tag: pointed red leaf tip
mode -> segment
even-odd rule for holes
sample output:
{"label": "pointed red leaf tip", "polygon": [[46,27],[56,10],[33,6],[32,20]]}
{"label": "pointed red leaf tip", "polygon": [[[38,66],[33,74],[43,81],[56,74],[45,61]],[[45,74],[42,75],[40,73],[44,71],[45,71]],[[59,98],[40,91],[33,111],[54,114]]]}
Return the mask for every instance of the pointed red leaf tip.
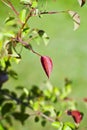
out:
{"label": "pointed red leaf tip", "polygon": [[40,58],[42,66],[48,78],[49,78],[53,68],[53,64],[51,58],[47,56],[41,56],[41,60]]}
{"label": "pointed red leaf tip", "polygon": [[79,110],[69,110],[68,109],[67,114],[72,116],[75,122],[75,123],[79,124],[81,121],[83,117],[83,113],[78,111]]}

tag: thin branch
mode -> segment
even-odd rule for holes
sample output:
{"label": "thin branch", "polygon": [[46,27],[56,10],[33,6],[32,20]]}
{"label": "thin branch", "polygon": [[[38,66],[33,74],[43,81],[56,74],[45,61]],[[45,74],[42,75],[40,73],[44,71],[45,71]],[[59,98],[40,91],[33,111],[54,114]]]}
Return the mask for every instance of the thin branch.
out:
{"label": "thin branch", "polygon": [[[8,5],[14,12],[18,17],[19,14],[11,2],[8,0],[4,1],[6,0],[1,0],[3,3]],[[6,1],[7,1],[7,2],[6,3]]]}
{"label": "thin branch", "polygon": [[18,39],[12,39],[16,41],[16,42],[20,42],[23,46],[31,51],[35,54],[41,57],[41,55],[32,49],[31,45],[25,41],[24,41],[20,38],[16,38]]}
{"label": "thin branch", "polygon": [[9,0],[7,0],[7,1],[11,8],[18,17],[19,15],[19,14],[15,8]]}
{"label": "thin branch", "polygon": [[62,13],[66,13],[68,11],[54,11],[48,12],[50,11],[43,11],[45,12],[40,12],[41,15],[48,14],[55,14]]}
{"label": "thin branch", "polygon": [[31,114],[28,115],[32,116],[36,116],[37,115],[42,117],[51,122],[54,122],[55,120],[53,118],[49,117],[41,112],[39,111],[34,111],[31,106],[30,106],[28,102],[24,102],[20,99],[16,97],[15,97],[10,94],[6,92],[1,89],[0,90],[0,95],[3,95],[7,97],[12,100],[16,101],[18,105],[19,104],[23,105],[29,108],[33,111],[35,112]]}
{"label": "thin branch", "polygon": [[4,4],[10,8],[11,8],[9,4],[6,2],[4,1],[6,0],[1,0]]}
{"label": "thin branch", "polygon": [[[33,17],[34,15],[35,14],[31,15],[33,14],[31,13],[35,11],[34,7],[33,9],[31,9],[25,20],[25,22],[23,23],[21,28],[18,34],[18,37],[21,37],[21,33],[24,28],[26,24],[32,15]],[[40,12],[39,15],[52,14],[65,13],[68,11],[54,11],[48,12],[50,11],[43,11],[45,12]]]}
{"label": "thin branch", "polygon": [[47,120],[51,122],[55,122],[55,119],[51,118],[53,117],[50,117],[39,111],[37,111],[29,115],[33,116],[38,115],[36,116],[41,116],[41,117],[46,119]]}
{"label": "thin branch", "polygon": [[49,117],[46,115],[42,113],[40,113],[40,116],[51,122],[54,122],[55,120],[53,118]]}
{"label": "thin branch", "polygon": [[0,90],[0,94],[1,94],[8,97],[8,98],[13,100],[17,102],[17,104],[22,104],[27,107],[32,108],[31,105],[30,107],[28,102],[24,102],[18,98],[15,97],[10,94],[5,92],[1,89]]}
{"label": "thin branch", "polygon": [[25,22],[24,23],[21,28],[22,29],[23,29],[29,19],[32,15],[31,11],[26,18]]}
{"label": "thin branch", "polygon": [[19,18],[19,13],[15,8],[12,3],[8,0],[4,1],[6,0],[1,0],[2,2],[12,9],[15,14],[18,18],[19,22],[22,24],[21,20]]}
{"label": "thin branch", "polygon": [[32,12],[35,10],[33,9],[32,9],[27,16],[24,23],[22,23],[22,25],[17,35],[19,37],[21,37],[22,30],[23,30],[28,21],[32,15]]}

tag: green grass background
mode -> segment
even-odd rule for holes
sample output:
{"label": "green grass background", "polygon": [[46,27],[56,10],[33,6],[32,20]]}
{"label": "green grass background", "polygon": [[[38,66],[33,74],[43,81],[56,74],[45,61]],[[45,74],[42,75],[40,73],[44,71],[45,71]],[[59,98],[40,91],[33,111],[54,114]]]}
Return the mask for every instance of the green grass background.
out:
{"label": "green grass background", "polygon": [[[64,84],[64,80],[65,78],[69,78],[73,82],[73,86],[72,97],[78,97],[80,98],[87,97],[87,4],[83,7],[81,8],[78,3],[77,0],[56,0],[56,3],[51,0],[49,0],[46,9],[50,11],[58,11],[70,9],[71,10],[75,10],[80,15],[81,23],[80,27],[77,31],[73,31],[73,23],[70,17],[66,14],[46,15],[45,15],[41,18],[34,17],[29,21],[29,25],[33,28],[37,28],[45,30],[48,35],[51,38],[47,47],[42,43],[38,46],[36,43],[32,43],[34,49],[38,52],[43,55],[47,55],[51,57],[53,61],[54,66],[53,71],[49,80],[54,86],[57,86],[62,87]],[[4,87],[8,87],[13,90],[16,86],[20,85],[24,86],[28,88],[35,84],[36,85],[40,85],[43,81],[47,81],[48,80],[41,66],[40,60],[38,57],[27,50],[23,49],[22,56],[22,61],[18,64],[14,64],[13,62],[13,68],[18,74],[19,79],[15,81],[15,80],[11,79],[6,83]],[[49,123],[48,124],[45,128],[40,127],[40,125],[38,124],[31,125],[31,121],[33,123],[30,118],[26,123],[24,127],[18,122],[14,122],[14,130],[18,129],[21,130],[25,130],[32,129],[30,130],[38,129],[42,130],[47,129],[53,130],[52,129]],[[1,24],[0,30],[2,27],[3,24],[4,26],[4,21],[9,12],[10,13],[11,13],[9,8],[0,2],[0,26]],[[15,6],[19,11],[22,7],[20,6],[19,8],[18,3],[20,1],[14,0],[16,1],[13,0]],[[85,115],[85,121],[83,120],[82,126],[87,121],[87,117]],[[87,111],[87,110],[84,106],[80,106],[82,110]],[[45,0],[40,1],[43,3],[44,1]],[[43,8],[45,9],[45,5]]]}

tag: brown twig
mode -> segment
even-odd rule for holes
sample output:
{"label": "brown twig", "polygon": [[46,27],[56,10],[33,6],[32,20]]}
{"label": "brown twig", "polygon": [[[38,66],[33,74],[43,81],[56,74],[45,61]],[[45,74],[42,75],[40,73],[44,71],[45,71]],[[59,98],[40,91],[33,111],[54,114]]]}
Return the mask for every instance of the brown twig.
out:
{"label": "brown twig", "polygon": [[[8,5],[14,12],[18,17],[19,14],[15,8],[14,7],[12,3],[8,0],[4,1],[6,0],[1,0],[4,4]],[[7,1],[7,2],[6,3],[6,1]]]}
{"label": "brown twig", "polygon": [[32,49],[31,45],[25,41],[24,41],[20,38],[15,38],[17,39],[13,38],[12,40],[18,42],[20,42],[23,46],[31,51],[35,54],[41,57],[41,54],[40,54]]}
{"label": "brown twig", "polygon": [[7,1],[11,8],[18,17],[19,15],[19,14],[13,5],[9,0],[7,0]]}
{"label": "brown twig", "polygon": [[48,14],[55,14],[62,13],[66,13],[68,11],[54,11],[48,12],[50,11],[43,11],[45,12],[40,12],[41,15]]}
{"label": "brown twig", "polygon": [[29,19],[32,15],[32,12],[29,12],[28,16],[27,16],[25,21],[21,28],[22,29],[23,29]]}
{"label": "brown twig", "polygon": [[19,37],[21,37],[21,34],[25,26],[32,15],[32,13],[34,10],[33,8],[28,14],[26,18],[24,23],[22,23],[22,25],[17,35]]}
{"label": "brown twig", "polygon": [[6,0],[1,0],[2,2],[10,7],[18,18],[19,22],[22,24],[21,20],[19,18],[19,13],[15,8],[12,3],[8,0],[4,1]]}

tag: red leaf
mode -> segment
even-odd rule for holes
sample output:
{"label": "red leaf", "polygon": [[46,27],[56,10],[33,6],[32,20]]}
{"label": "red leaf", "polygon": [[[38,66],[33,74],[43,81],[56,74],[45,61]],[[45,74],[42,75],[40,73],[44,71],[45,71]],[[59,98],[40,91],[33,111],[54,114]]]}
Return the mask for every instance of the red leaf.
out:
{"label": "red leaf", "polygon": [[81,121],[83,117],[83,113],[82,113],[77,110],[71,110],[67,111],[67,114],[72,116],[75,122],[75,123],[79,124]]}
{"label": "red leaf", "polygon": [[41,56],[41,60],[40,58],[42,66],[48,78],[49,78],[50,75],[52,71],[53,65],[51,58],[47,56]]}

